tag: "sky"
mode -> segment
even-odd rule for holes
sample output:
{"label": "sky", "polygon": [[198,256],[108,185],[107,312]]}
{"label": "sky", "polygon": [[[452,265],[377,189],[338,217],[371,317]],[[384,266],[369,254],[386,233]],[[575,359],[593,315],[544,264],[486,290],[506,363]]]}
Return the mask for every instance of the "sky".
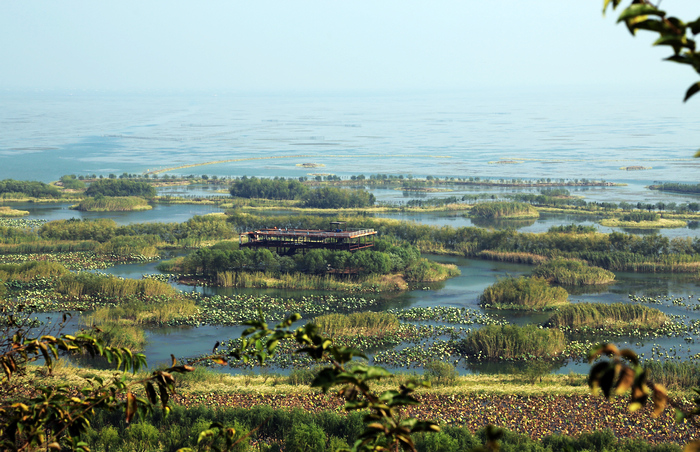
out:
{"label": "sky", "polygon": [[[677,94],[698,79],[690,68],[660,60],[671,53],[668,48],[651,48],[653,35],[641,32],[635,39],[616,19],[618,11],[602,16],[602,0],[585,1],[563,0],[418,1],[408,0],[298,0],[118,1],[29,0],[0,2],[0,90],[84,89],[89,90],[350,91],[469,89],[494,88],[627,86],[642,90],[671,88]],[[697,13],[696,0],[670,0],[661,5],[672,13],[689,20]]]}

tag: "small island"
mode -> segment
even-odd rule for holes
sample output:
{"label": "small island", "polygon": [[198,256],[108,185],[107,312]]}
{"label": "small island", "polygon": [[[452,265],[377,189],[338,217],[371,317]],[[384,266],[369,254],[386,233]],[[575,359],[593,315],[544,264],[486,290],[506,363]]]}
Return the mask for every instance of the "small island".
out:
{"label": "small island", "polygon": [[475,218],[490,219],[514,219],[539,218],[539,213],[532,205],[519,202],[513,202],[500,201],[496,202],[478,203],[471,210],[469,215]]}
{"label": "small island", "polygon": [[660,214],[653,212],[633,212],[622,216],[618,218],[610,218],[601,220],[600,225],[608,227],[616,227],[642,229],[673,228],[685,227],[688,222],[684,220],[661,218]]}
{"label": "small island", "polygon": [[535,277],[520,277],[503,279],[486,288],[480,298],[480,305],[487,309],[532,311],[553,309],[568,304],[568,293],[564,288],[550,286],[546,279]]}
{"label": "small island", "polygon": [[153,209],[146,199],[134,196],[117,197],[99,196],[92,198],[88,198],[75,205],[71,206],[71,209],[82,211],[97,212],[139,211],[148,210]]}
{"label": "small island", "polygon": [[7,206],[0,206],[0,217],[16,217],[25,216],[30,214],[30,212],[28,211],[13,209],[11,207]]}

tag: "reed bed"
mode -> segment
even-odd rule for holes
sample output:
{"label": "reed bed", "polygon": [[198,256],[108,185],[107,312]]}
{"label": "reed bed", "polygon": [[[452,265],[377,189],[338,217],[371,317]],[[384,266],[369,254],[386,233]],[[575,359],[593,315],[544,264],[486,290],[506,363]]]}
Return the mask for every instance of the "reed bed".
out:
{"label": "reed bed", "polygon": [[533,271],[533,276],[541,277],[552,283],[574,286],[594,285],[610,283],[614,281],[615,277],[614,273],[599,267],[594,266],[590,266],[583,262],[577,260],[557,258],[542,264]]}
{"label": "reed bed", "polygon": [[576,330],[583,327],[594,328],[608,328],[612,330],[650,330],[660,328],[670,320],[667,315],[657,309],[637,304],[621,303],[608,304],[602,303],[575,303],[562,307],[543,325],[550,328],[560,328]]}
{"label": "reed bed", "polygon": [[364,292],[397,291],[404,290],[408,287],[405,281],[395,275],[372,275],[353,280],[340,278],[330,275],[313,275],[301,273],[280,274],[276,276],[263,272],[227,272],[216,273],[216,285],[223,287],[256,288],[274,288],[296,290],[319,290],[353,292]]}
{"label": "reed bed", "polygon": [[523,310],[544,310],[565,305],[568,301],[568,294],[566,290],[560,287],[553,287],[544,279],[536,277],[519,277],[502,279],[485,289],[480,298],[481,307],[492,309]]}
{"label": "reed bed", "polygon": [[103,197],[87,198],[71,208],[81,211],[133,211],[148,210],[152,209],[147,200],[143,198],[132,196],[127,196],[123,197]]}
{"label": "reed bed", "polygon": [[7,206],[0,206],[0,217],[19,217],[29,215],[30,212],[28,211],[13,209],[11,207]]}
{"label": "reed bed", "polygon": [[542,329],[532,325],[523,326],[507,325],[490,325],[470,333],[458,343],[458,349],[468,360],[483,361],[525,361],[533,359],[553,359],[559,356],[565,350],[566,342],[564,334],[556,329]]}
{"label": "reed bed", "polygon": [[198,314],[199,310],[193,299],[179,296],[177,297],[151,297],[146,300],[130,300],[117,306],[109,306],[98,309],[89,314],[82,317],[82,322],[87,325],[98,325],[101,329],[104,324],[119,322],[124,322],[135,325],[167,325],[172,324],[174,320],[189,319]]}
{"label": "reed bed", "polygon": [[313,323],[317,325],[321,331],[333,337],[338,336],[358,335],[375,336],[396,332],[398,330],[400,323],[396,316],[392,314],[384,312],[358,312],[345,315],[343,314],[331,314],[320,316],[313,320]]}
{"label": "reed bed", "polygon": [[649,380],[663,385],[668,388],[683,390],[688,390],[700,386],[700,364],[688,361],[677,362],[668,360],[662,362],[649,360],[644,362],[644,366],[648,374]]}
{"label": "reed bed", "polygon": [[102,340],[106,346],[125,348],[136,351],[140,351],[144,349],[146,343],[146,339],[144,330],[138,326],[122,321],[113,321],[99,324],[99,330],[90,333],[97,338]]}
{"label": "reed bed", "polygon": [[470,215],[475,217],[491,219],[504,218],[535,218],[539,217],[539,212],[532,206],[528,204],[518,202],[498,201],[496,202],[478,203],[470,210]]}
{"label": "reed bed", "polygon": [[19,264],[0,264],[0,281],[14,280],[26,282],[38,277],[48,278],[51,277],[57,277],[69,274],[69,270],[59,263],[43,261],[36,261]]}
{"label": "reed bed", "polygon": [[83,241],[47,241],[41,240],[36,242],[13,244],[0,244],[0,255],[15,254],[27,254],[71,252],[92,251],[96,249],[99,243],[91,240]]}
{"label": "reed bed", "polygon": [[522,263],[534,265],[538,265],[547,262],[548,257],[536,254],[524,252],[506,252],[489,250],[485,250],[478,253],[477,257],[485,259],[503,262]]}
{"label": "reed bed", "polygon": [[75,297],[98,295],[105,297],[109,297],[120,298],[132,295],[143,296],[175,296],[178,292],[171,286],[165,282],[152,279],[142,279],[140,280],[119,278],[114,276],[106,275],[101,275],[85,272],[81,272],[76,274],[68,274],[61,277],[56,284],[56,292]]}

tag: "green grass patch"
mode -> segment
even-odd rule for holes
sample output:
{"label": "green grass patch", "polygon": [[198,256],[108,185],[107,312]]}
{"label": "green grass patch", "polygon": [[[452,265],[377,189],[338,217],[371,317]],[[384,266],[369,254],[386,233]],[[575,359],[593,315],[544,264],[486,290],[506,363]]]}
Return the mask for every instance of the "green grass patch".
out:
{"label": "green grass patch", "polygon": [[560,287],[552,287],[545,279],[536,277],[504,278],[485,289],[480,298],[480,303],[482,307],[489,309],[524,310],[545,310],[568,304],[568,292]]}
{"label": "green grass patch", "polygon": [[470,214],[471,216],[481,218],[495,219],[499,218],[503,219],[508,218],[539,218],[539,212],[532,206],[528,204],[517,202],[497,201],[497,202],[478,203],[471,209]]}
{"label": "green grass patch", "polygon": [[621,303],[608,304],[602,303],[575,303],[562,307],[543,325],[550,328],[558,328],[575,331],[584,328],[604,328],[611,331],[619,331],[632,332],[636,330],[654,330],[660,328],[670,320],[667,315],[657,309],[637,304]]}
{"label": "green grass patch", "polygon": [[408,289],[408,285],[400,275],[371,275],[354,280],[330,275],[316,275],[300,273],[295,273],[276,275],[264,272],[247,273],[243,272],[219,272],[216,276],[216,285],[222,287],[255,288],[271,288],[295,290],[317,290],[351,292],[385,292],[400,291]]}
{"label": "green grass patch", "polygon": [[583,262],[576,260],[558,258],[549,261],[537,267],[533,272],[533,276],[543,278],[552,283],[575,286],[605,284],[613,282],[615,278],[614,273],[599,267],[589,265]]}
{"label": "green grass patch", "polygon": [[0,206],[0,217],[17,217],[29,215],[30,212],[21,210],[13,209],[8,206]]}
{"label": "green grass patch", "polygon": [[683,220],[661,218],[651,221],[625,221],[621,219],[613,218],[600,220],[600,225],[608,227],[617,227],[626,228],[645,229],[668,228],[675,228],[684,227],[687,225],[687,221]]}
{"label": "green grass patch", "polygon": [[132,196],[125,197],[98,197],[85,199],[76,205],[72,206],[73,209],[81,211],[101,212],[112,211],[139,211],[152,209],[147,200],[143,198]]}
{"label": "green grass patch", "polygon": [[384,312],[359,312],[345,315],[343,314],[331,314],[320,316],[313,320],[313,323],[317,325],[322,332],[331,336],[358,335],[377,335],[394,332],[399,328],[399,321],[395,315]]}
{"label": "green grass patch", "polygon": [[472,332],[458,343],[458,349],[467,359],[475,361],[525,361],[533,359],[550,359],[558,357],[564,350],[566,343],[565,335],[557,329],[543,329],[533,325],[521,326],[509,325],[490,325]]}
{"label": "green grass patch", "polygon": [[158,281],[153,279],[125,279],[110,275],[102,275],[86,272],[81,272],[77,273],[73,273],[62,276],[56,283],[56,292],[74,297],[89,296],[114,297],[118,298],[130,296],[175,296],[178,294],[177,290],[165,282]]}

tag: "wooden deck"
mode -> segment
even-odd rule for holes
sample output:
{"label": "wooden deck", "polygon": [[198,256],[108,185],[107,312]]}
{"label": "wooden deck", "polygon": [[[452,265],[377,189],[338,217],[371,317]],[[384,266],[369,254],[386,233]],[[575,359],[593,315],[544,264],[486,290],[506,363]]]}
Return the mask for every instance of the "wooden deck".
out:
{"label": "wooden deck", "polygon": [[374,229],[334,230],[288,229],[281,229],[273,228],[246,232],[239,234],[239,247],[254,247],[273,248],[279,251],[288,252],[311,249],[325,249],[355,251],[372,247],[377,233]]}

